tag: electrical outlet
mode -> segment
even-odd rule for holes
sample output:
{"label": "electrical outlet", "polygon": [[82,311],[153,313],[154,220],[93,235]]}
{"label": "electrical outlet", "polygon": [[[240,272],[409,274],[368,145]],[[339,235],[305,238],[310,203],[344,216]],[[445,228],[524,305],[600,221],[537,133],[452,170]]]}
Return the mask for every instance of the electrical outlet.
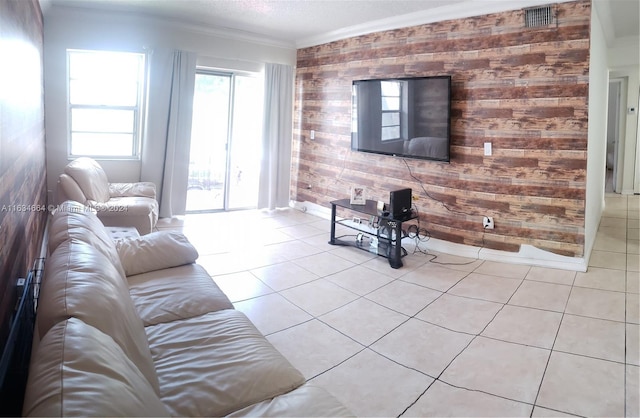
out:
{"label": "electrical outlet", "polygon": [[493,217],[484,216],[486,217],[483,217],[483,228],[486,229],[494,229],[495,227]]}

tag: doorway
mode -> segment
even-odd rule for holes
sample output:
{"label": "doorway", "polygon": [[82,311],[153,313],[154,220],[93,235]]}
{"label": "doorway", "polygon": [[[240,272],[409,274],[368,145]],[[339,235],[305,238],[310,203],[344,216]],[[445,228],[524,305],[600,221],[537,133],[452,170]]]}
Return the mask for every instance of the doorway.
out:
{"label": "doorway", "polygon": [[621,160],[624,138],[623,109],[626,102],[626,80],[623,78],[611,78],[609,82],[608,110],[607,121],[606,173],[605,178],[605,192],[612,193],[620,193],[622,179]]}
{"label": "doorway", "polygon": [[261,79],[255,75],[198,70],[196,74],[194,98],[187,199],[186,208],[187,212],[206,212],[253,208],[257,206],[261,152],[262,110],[263,85]]}

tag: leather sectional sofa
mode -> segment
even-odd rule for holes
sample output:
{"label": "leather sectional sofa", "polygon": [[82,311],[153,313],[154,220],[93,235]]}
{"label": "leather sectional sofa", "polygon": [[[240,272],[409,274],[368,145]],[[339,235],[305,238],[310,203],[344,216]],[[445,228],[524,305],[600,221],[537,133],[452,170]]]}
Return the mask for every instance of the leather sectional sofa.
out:
{"label": "leather sectional sofa", "polygon": [[328,392],[305,382],[304,377],[275,349],[242,312],[235,310],[229,300],[202,267],[194,263],[199,254],[182,234],[171,232],[156,232],[143,236],[114,241],[96,215],[80,203],[67,201],[54,214],[49,225],[48,256],[40,292],[33,351],[22,414],[29,416],[350,416],[350,412]]}

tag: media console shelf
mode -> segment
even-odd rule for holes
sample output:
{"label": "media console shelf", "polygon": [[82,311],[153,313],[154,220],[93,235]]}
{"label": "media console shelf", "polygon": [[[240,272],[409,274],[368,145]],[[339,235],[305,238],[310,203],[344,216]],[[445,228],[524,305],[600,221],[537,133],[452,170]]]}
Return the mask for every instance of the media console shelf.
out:
{"label": "media console shelf", "polygon": [[[377,202],[373,200],[366,200],[366,205],[350,205],[350,199],[342,199],[330,202],[332,206],[331,215],[331,232],[329,244],[355,247],[388,258],[390,266],[396,269],[402,267],[403,250],[401,245],[402,235],[402,223],[417,217],[414,213],[402,220],[394,219],[390,216],[384,216],[377,210]],[[360,214],[368,215],[362,223],[354,222],[352,218],[336,219],[338,207]],[[336,225],[340,225],[357,231],[357,235],[343,235],[339,237],[335,237]],[[379,228],[369,227],[369,217],[376,217],[379,223]]]}

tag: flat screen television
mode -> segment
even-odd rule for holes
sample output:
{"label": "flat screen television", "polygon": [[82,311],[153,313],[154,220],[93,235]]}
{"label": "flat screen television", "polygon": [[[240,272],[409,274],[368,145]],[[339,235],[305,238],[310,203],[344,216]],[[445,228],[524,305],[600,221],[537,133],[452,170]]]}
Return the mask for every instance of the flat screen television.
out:
{"label": "flat screen television", "polygon": [[450,162],[451,107],[451,76],[433,76],[427,77],[359,80],[352,81],[352,127],[351,150],[412,158]]}

